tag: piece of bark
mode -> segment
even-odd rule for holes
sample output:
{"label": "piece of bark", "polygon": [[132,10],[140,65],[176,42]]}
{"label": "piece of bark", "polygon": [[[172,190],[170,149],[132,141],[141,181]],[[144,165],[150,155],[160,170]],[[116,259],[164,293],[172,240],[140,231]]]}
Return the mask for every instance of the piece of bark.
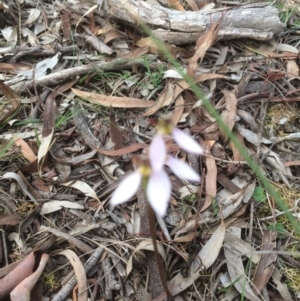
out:
{"label": "piece of bark", "polygon": [[33,81],[34,80],[23,81],[22,84],[18,84],[15,88],[16,93],[21,93],[33,88],[34,84],[38,87],[39,86],[52,86],[74,78],[77,76],[84,75],[91,72],[97,68],[103,71],[122,70],[129,69],[133,66],[143,66],[143,59],[117,59],[112,60],[109,62],[100,61],[91,63],[62,70],[37,78]]}
{"label": "piece of bark", "polygon": [[279,20],[278,10],[268,3],[257,3],[242,5],[232,8],[220,8],[207,11],[179,11],[152,4],[147,1],[137,0],[104,0],[100,13],[102,17],[110,17],[136,28],[138,23],[143,22],[153,29],[154,34],[163,41],[175,45],[191,43],[196,41],[202,33],[204,33],[210,26],[211,22],[215,23],[223,16],[221,28],[218,34],[218,39],[228,39],[249,38],[264,41],[272,39],[275,33],[281,32],[285,25]]}

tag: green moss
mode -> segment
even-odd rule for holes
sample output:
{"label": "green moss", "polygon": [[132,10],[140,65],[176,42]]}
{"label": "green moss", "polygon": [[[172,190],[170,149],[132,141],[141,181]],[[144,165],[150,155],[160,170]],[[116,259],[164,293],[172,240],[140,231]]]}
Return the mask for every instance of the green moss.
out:
{"label": "green moss", "polygon": [[264,134],[268,137],[273,136],[277,137],[281,137],[298,130],[300,117],[299,116],[299,107],[297,103],[291,104],[276,103],[274,104],[270,104],[267,114],[265,126],[265,130]]}
{"label": "green moss", "polygon": [[50,274],[45,275],[44,282],[44,288],[46,292],[52,292],[57,290],[60,286],[60,284],[57,280],[54,274],[52,273],[48,273]]}

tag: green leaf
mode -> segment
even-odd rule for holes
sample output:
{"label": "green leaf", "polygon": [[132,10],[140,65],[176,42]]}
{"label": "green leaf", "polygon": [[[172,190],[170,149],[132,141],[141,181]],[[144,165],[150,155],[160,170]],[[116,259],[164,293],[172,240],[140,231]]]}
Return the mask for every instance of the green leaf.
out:
{"label": "green leaf", "polygon": [[268,227],[270,231],[273,231],[278,233],[278,238],[283,238],[286,236],[279,234],[281,233],[286,234],[287,232],[284,228],[284,227],[281,223],[278,223],[274,224],[270,224]]}
{"label": "green leaf", "polygon": [[268,227],[268,228],[270,231],[274,231],[280,233],[287,233],[287,232],[284,228],[284,227],[281,223],[278,223],[274,224],[270,224]]}
{"label": "green leaf", "polygon": [[255,200],[259,202],[263,202],[264,201],[266,197],[265,193],[265,189],[263,187],[257,186],[254,191],[253,195],[252,196]]}
{"label": "green leaf", "polygon": [[184,200],[190,203],[193,203],[196,199],[196,195],[194,194],[192,194],[190,195]]}

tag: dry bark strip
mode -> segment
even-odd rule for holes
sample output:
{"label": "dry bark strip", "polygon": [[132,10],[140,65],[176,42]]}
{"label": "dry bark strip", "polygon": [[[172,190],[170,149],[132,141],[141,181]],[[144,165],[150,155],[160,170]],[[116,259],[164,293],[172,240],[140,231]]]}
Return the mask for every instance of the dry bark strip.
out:
{"label": "dry bark strip", "polygon": [[78,66],[58,71],[35,79],[35,81],[32,80],[26,81],[21,85],[16,88],[16,93],[21,93],[27,91],[27,89],[32,89],[34,85],[39,86],[44,86],[49,87],[66,81],[74,78],[77,76],[84,75],[97,69],[104,71],[121,70],[129,69],[133,66],[143,66],[143,59],[114,59],[109,62],[102,62],[104,61],[90,63],[90,64]]}
{"label": "dry bark strip", "polygon": [[275,34],[281,32],[285,26],[280,20],[278,14],[278,10],[270,5],[270,3],[254,3],[240,6],[233,8],[220,8],[207,11],[179,11],[166,8],[162,6],[153,4],[153,1],[133,0],[104,0],[100,11],[98,12],[105,18],[113,18],[120,22],[128,24],[136,28],[139,22],[143,22],[151,28],[155,28],[154,34],[163,41],[176,45],[196,42],[200,35],[208,29],[211,23],[215,23],[223,17],[221,28],[218,34],[218,38],[223,40],[243,38],[249,38],[264,41],[272,39]]}

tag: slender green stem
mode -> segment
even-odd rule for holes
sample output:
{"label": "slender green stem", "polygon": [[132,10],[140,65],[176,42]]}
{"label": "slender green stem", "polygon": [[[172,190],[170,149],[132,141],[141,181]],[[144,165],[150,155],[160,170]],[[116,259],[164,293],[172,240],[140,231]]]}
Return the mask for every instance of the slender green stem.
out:
{"label": "slender green stem", "polygon": [[283,201],[279,195],[272,186],[259,167],[255,162],[249,155],[245,147],[241,144],[237,138],[229,128],[210,102],[205,97],[202,92],[199,88],[195,83],[193,79],[184,73],[181,66],[171,54],[167,49],[163,43],[155,36],[148,26],[140,22],[140,25],[147,34],[152,38],[163,53],[181,75],[186,82],[190,85],[193,91],[199,99],[201,99],[203,104],[208,111],[229,138],[234,144],[247,162],[250,167],[264,186],[269,193],[273,198],[280,209],[284,212],[296,231],[300,234],[300,225],[289,210],[289,209]]}

